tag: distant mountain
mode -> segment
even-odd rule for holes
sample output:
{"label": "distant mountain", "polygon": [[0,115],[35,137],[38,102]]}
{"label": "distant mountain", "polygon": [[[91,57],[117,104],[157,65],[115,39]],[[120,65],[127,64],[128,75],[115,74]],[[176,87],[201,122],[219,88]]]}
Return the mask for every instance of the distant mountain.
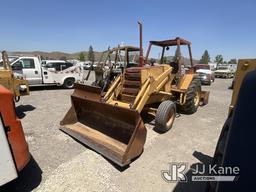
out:
{"label": "distant mountain", "polygon": [[[51,52],[38,51],[26,52],[22,52],[12,51],[14,52],[9,52],[9,55],[15,55],[22,56],[20,55],[26,56],[31,55],[35,55],[39,56],[39,55],[44,59],[59,59],[63,60],[74,59],[78,59],[79,55],[81,52],[72,53],[58,52],[59,51]],[[99,52],[95,51],[95,59],[96,61],[99,60],[102,52]],[[191,65],[190,64],[190,59],[188,58],[183,57],[184,62],[185,66]],[[87,59],[88,51],[81,51],[84,53],[85,57],[86,61]],[[168,63],[169,62],[171,61],[173,57],[172,56],[168,56],[167,59]],[[199,63],[199,60],[197,60],[193,59],[194,64]]]}
{"label": "distant mountain", "polygon": [[[79,55],[81,52],[72,53],[58,52],[59,51],[51,52],[37,51],[27,52],[13,51],[8,53],[10,54],[8,55],[29,56],[34,55],[39,56],[39,55],[44,59],[59,59],[63,60],[74,59],[78,59]],[[101,52],[94,52],[95,54],[95,59],[98,60],[100,58]],[[87,58],[88,52],[86,51],[82,51],[84,53],[86,60]]]}

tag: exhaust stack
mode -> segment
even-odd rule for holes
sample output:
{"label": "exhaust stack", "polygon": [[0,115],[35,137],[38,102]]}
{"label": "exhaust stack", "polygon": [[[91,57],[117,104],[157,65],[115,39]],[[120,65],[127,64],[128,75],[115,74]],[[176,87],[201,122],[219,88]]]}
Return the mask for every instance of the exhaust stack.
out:
{"label": "exhaust stack", "polygon": [[143,55],[143,46],[142,39],[143,41],[142,36],[142,24],[139,20],[138,22],[139,26],[139,34],[140,48],[139,62],[139,66],[143,66],[144,62]]}

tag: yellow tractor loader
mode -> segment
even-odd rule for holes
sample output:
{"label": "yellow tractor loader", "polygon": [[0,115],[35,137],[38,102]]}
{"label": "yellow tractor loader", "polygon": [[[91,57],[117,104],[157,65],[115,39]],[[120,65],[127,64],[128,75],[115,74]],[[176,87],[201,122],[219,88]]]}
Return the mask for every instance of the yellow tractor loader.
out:
{"label": "yellow tractor loader", "polygon": [[[106,51],[102,52],[101,57],[97,64],[97,66],[93,68],[93,69],[95,73],[95,80],[92,84],[93,86],[97,86],[102,88],[102,91],[106,91],[109,87],[112,81],[119,75],[124,72],[124,69],[130,67],[134,66],[138,66],[138,63],[137,63],[139,55],[140,48],[132,46],[120,46],[109,49]],[[89,71],[86,79],[88,80],[90,73],[90,71]]]}
{"label": "yellow tractor loader", "polygon": [[[74,92],[71,96],[72,106],[61,122],[61,130],[65,132],[113,161],[119,165],[124,166],[130,163],[132,159],[138,156],[142,153],[144,144],[146,139],[146,129],[143,121],[140,115],[141,112],[150,112],[155,114],[155,127],[161,132],[166,132],[172,127],[176,114],[176,107],[187,113],[194,113],[197,109],[200,103],[207,104],[209,92],[201,91],[201,86],[199,81],[194,74],[180,74],[179,66],[175,73],[172,72],[174,68],[167,64],[155,64],[152,66],[140,59],[140,66],[136,67],[126,68],[123,74],[122,74],[115,79],[105,94],[101,95],[101,90],[97,87],[76,84]],[[163,41],[151,41],[149,47],[147,54],[146,61],[150,51],[151,46],[154,44],[160,46],[165,50],[167,46],[175,46],[188,45],[190,51],[190,43],[183,39],[177,38],[173,40]],[[140,58],[144,57],[141,50]],[[139,48],[142,50],[142,44]]]}
{"label": "yellow tractor loader", "polygon": [[[29,88],[28,81],[24,79],[22,78],[24,77],[15,77],[13,73],[12,68],[8,59],[8,56],[5,50],[2,53],[2,67],[0,67],[0,84],[7,88],[7,89],[11,91],[11,92],[14,96],[14,100],[17,102],[19,101],[20,97],[21,96],[25,95],[29,95]],[[14,66],[17,68],[20,66]],[[22,69],[22,67],[19,68]],[[20,69],[15,69],[18,70]]]}
{"label": "yellow tractor loader", "polygon": [[[95,80],[92,84],[92,86],[100,87],[102,91],[102,93],[107,91],[110,86],[110,85],[116,77],[122,73],[123,73],[125,68],[134,67],[139,65],[139,60],[144,59],[140,56],[143,55],[142,50],[141,48],[129,45],[123,46],[118,45],[118,46],[110,49],[110,46],[107,51],[103,51],[99,60],[96,67],[93,67],[93,63],[91,63],[91,66],[86,78],[86,80],[88,80],[91,73],[92,68],[93,69],[95,74]],[[140,36],[140,41],[142,44],[142,24],[138,21],[139,26]]]}

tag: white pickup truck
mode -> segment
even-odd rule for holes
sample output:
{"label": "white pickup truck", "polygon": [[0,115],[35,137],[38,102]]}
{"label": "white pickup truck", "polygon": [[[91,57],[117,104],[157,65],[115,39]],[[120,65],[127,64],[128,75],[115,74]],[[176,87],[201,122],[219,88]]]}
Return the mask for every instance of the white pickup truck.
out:
{"label": "white pickup truck", "polygon": [[223,64],[225,65],[220,65],[218,66],[216,71],[215,72],[215,77],[220,78],[233,78],[236,70],[236,64],[235,66],[231,64]]}
{"label": "white pickup truck", "polygon": [[[28,80],[30,86],[56,85],[65,87],[66,88],[73,88],[75,82],[83,81],[84,78],[83,67],[79,65],[72,66],[67,68],[63,67],[64,70],[56,70],[56,68],[52,67],[52,68],[44,66],[41,65],[41,61],[38,57],[22,56],[23,57],[18,57],[16,60],[12,61],[11,65],[15,75],[17,76],[21,75],[27,80]],[[62,66],[59,67],[62,68]]]}

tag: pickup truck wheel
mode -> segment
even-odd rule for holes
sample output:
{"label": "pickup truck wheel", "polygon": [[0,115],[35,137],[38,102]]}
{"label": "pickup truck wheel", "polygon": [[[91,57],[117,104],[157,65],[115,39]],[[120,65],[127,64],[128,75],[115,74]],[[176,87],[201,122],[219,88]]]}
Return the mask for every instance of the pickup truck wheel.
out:
{"label": "pickup truck wheel", "polygon": [[163,101],[159,106],[156,113],[155,122],[155,126],[158,131],[163,132],[167,132],[170,128],[171,130],[176,114],[176,106],[174,102],[167,100],[165,101]]}
{"label": "pickup truck wheel", "polygon": [[68,78],[66,79],[65,80],[63,86],[64,88],[71,89],[73,88],[75,83],[75,79],[73,78]]}

